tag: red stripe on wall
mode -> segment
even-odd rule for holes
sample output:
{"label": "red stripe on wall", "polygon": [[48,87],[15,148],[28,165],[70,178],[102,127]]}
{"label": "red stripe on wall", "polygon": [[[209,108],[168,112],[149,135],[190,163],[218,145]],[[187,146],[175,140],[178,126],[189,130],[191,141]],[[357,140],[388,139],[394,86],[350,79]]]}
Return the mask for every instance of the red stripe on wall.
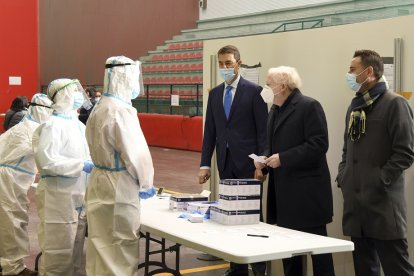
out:
{"label": "red stripe on wall", "polygon": [[[15,0],[11,1],[0,1],[0,37],[1,41],[0,46],[0,58],[1,62],[0,71],[0,113],[5,113],[16,96],[26,96],[30,99],[33,94],[37,92],[39,80],[38,59],[38,0]],[[9,85],[9,76],[16,76],[21,77],[22,84],[19,86]],[[0,116],[1,130],[2,126],[3,118]]]}

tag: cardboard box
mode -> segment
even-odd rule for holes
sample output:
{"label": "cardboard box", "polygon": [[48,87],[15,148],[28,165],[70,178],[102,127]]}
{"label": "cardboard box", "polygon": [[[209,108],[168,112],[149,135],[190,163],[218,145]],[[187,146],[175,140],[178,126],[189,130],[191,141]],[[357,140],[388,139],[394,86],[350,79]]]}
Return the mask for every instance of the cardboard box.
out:
{"label": "cardboard box", "polygon": [[200,214],[189,214],[188,220],[191,222],[196,223],[202,223],[204,218],[204,216]]}

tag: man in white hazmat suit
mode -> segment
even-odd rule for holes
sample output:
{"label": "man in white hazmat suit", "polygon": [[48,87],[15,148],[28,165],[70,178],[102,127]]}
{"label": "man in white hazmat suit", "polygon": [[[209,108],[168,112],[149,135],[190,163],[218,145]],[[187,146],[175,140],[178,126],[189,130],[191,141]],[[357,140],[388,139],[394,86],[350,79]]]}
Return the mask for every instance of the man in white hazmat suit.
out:
{"label": "man in white hazmat suit", "polygon": [[[86,100],[84,92],[78,80],[58,79],[50,83],[47,90],[47,95],[52,101],[53,114],[47,122],[39,126],[33,137],[33,147],[36,164],[42,176],[36,191],[36,203],[40,220],[38,231],[39,244],[42,252],[39,275],[71,276],[75,274],[75,263],[74,251],[77,252],[81,249],[74,248],[78,224],[78,216],[84,204],[84,196],[88,174],[93,168],[90,158],[87,144],[84,134],[85,126],[78,120],[76,110],[82,106]],[[77,243],[80,247],[84,245]]]}
{"label": "man in white hazmat suit", "polygon": [[91,174],[86,196],[87,200],[88,234],[86,257],[86,273],[90,276],[124,275],[122,276],[138,275],[140,211],[140,198],[146,198],[154,195],[153,181],[154,173],[152,160],[149,149],[139,123],[136,110],[131,104],[131,100],[137,97],[142,90],[140,82],[140,69],[139,64],[126,57],[119,56],[110,58],[106,61],[103,93],[101,99],[95,106],[88,120],[86,128],[86,136],[95,168]]}
{"label": "man in white hazmat suit", "polygon": [[28,190],[35,179],[37,171],[32,149],[32,135],[41,122],[42,123],[48,119],[52,112],[50,107],[52,103],[45,94],[37,93],[32,98],[31,105],[28,110],[28,113],[19,124],[16,125],[0,136],[0,255],[2,271],[3,275],[37,275],[37,273],[26,268],[23,261],[25,257],[29,256],[29,240],[27,228],[28,222],[28,212],[29,200],[27,196]]}

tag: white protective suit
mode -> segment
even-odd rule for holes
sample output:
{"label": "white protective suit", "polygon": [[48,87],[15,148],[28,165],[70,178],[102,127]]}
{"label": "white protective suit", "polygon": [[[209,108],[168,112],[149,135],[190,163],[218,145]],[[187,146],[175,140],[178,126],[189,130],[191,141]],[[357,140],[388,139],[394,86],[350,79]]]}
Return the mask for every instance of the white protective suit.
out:
{"label": "white protective suit", "polygon": [[28,113],[19,124],[16,125],[0,136],[0,246],[1,266],[3,270],[3,275],[16,275],[25,269],[23,259],[29,255],[29,239],[27,229],[29,200],[27,196],[28,189],[34,181],[37,171],[32,149],[32,136],[39,124],[47,120],[51,114],[52,109],[48,108],[53,103],[43,94],[35,94],[32,99],[33,105],[29,107]]}
{"label": "white protective suit", "polygon": [[48,96],[53,102],[52,107],[54,111],[49,120],[38,128],[33,136],[33,147],[36,164],[42,177],[36,191],[36,203],[40,220],[38,231],[39,244],[42,254],[40,261],[40,275],[70,276],[79,274],[74,271],[78,261],[74,253],[82,250],[83,244],[77,243],[81,248],[74,248],[77,231],[79,213],[83,206],[88,174],[83,171],[85,164],[90,158],[87,143],[84,135],[85,127],[78,119],[76,111],[85,99],[80,96],[82,89],[78,81],[67,79],[58,79],[51,82],[47,92]]}
{"label": "white protective suit", "polygon": [[153,189],[154,169],[149,149],[139,123],[136,110],[131,104],[131,98],[135,98],[141,89],[139,82],[140,73],[139,64],[126,57],[120,56],[109,58],[106,63],[103,94],[100,101],[96,104],[88,120],[86,128],[86,135],[91,154],[95,167],[91,174],[86,196],[87,200],[88,234],[86,260],[86,271],[88,276],[120,275],[129,276],[138,274],[140,211],[140,200],[138,196],[138,192]]}

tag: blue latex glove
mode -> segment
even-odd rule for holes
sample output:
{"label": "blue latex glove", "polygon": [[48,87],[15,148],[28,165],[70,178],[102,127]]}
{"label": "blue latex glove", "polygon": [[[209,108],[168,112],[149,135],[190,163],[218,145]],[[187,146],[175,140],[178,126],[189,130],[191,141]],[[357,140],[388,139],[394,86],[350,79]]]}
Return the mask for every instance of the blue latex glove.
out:
{"label": "blue latex glove", "polygon": [[84,172],[89,173],[91,172],[94,167],[94,163],[93,165],[92,161],[88,160],[87,159],[84,163],[83,170]]}
{"label": "blue latex glove", "polygon": [[154,187],[152,187],[150,188],[145,191],[139,192],[139,197],[142,199],[147,199],[153,197],[156,193],[156,191]]}

